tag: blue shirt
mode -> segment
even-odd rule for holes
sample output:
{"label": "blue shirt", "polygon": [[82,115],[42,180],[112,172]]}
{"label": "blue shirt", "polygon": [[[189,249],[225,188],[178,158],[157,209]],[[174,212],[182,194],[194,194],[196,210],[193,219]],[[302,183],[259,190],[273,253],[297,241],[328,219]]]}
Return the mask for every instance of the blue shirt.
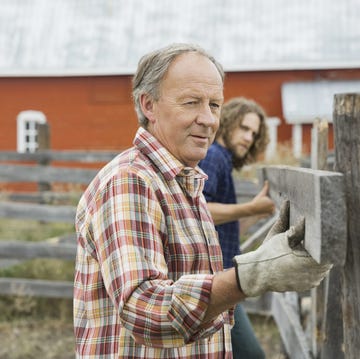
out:
{"label": "blue shirt", "polygon": [[[206,198],[207,202],[215,202],[227,204],[237,202],[235,188],[232,176],[232,172],[233,168],[232,163],[232,156],[229,150],[214,142],[210,147],[205,158],[198,164],[201,168],[209,177],[205,184],[203,192]],[[223,255],[223,260],[224,268],[229,268],[233,267],[232,258],[236,255],[240,254],[240,240],[239,236],[240,234],[239,221],[233,221],[216,226]]]}

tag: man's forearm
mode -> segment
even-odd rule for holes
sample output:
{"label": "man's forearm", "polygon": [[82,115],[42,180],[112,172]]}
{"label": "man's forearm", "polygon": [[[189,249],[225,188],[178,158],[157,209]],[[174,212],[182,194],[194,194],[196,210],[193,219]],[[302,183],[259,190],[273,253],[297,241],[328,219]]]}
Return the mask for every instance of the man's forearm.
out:
{"label": "man's forearm", "polygon": [[206,322],[212,320],[220,314],[225,311],[234,306],[239,302],[245,299],[245,296],[239,289],[236,278],[236,273],[234,268],[218,273],[214,276],[211,293],[210,303],[207,310],[204,320]]}
{"label": "man's forearm", "polygon": [[250,216],[257,214],[255,206],[250,202],[239,204],[225,204],[213,202],[209,202],[208,207],[212,217],[215,225],[219,225],[225,223],[238,220],[240,218]]}

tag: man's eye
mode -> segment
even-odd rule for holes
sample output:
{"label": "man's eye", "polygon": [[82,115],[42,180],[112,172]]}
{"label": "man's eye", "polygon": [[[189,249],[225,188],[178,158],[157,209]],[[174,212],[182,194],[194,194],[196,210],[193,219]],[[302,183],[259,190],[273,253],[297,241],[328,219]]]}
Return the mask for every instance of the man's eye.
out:
{"label": "man's eye", "polygon": [[220,105],[216,103],[210,103],[210,107],[213,109],[219,109],[220,107]]}

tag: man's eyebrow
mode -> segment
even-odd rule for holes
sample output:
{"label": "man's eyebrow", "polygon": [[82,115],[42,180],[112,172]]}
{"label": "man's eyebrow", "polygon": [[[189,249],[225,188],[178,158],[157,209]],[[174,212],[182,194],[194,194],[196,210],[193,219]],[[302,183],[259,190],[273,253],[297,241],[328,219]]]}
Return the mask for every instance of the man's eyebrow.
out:
{"label": "man's eyebrow", "polygon": [[210,98],[211,101],[214,101],[223,103],[224,102],[224,98],[222,97],[213,97],[215,98]]}

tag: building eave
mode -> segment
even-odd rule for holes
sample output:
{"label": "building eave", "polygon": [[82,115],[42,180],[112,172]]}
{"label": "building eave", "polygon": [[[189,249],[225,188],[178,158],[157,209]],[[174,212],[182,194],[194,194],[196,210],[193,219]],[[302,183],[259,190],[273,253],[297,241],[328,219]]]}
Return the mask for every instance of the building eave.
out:
{"label": "building eave", "polygon": [[[15,69],[0,69],[0,77],[4,78],[7,77],[75,77],[110,76],[132,76],[136,69],[132,67],[115,68],[97,69],[47,69],[37,70]],[[334,69],[338,70],[353,69],[360,69],[360,62],[319,62],[310,63],[288,63],[266,64],[248,64],[224,66],[225,72],[238,72],[283,71],[316,70],[329,70]]]}

